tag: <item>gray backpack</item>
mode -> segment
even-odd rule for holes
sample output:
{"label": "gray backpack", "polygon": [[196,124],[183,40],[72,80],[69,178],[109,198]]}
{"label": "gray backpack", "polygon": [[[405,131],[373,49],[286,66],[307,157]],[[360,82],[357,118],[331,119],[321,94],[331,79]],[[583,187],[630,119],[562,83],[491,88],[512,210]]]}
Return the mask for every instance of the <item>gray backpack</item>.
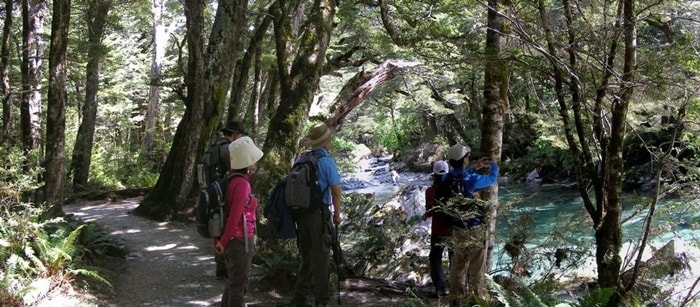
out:
{"label": "gray backpack", "polygon": [[290,172],[286,178],[285,197],[285,201],[287,205],[292,212],[302,212],[316,210],[320,208],[323,202],[323,193],[318,182],[318,173],[317,164],[319,159],[323,156],[321,152],[308,151],[300,156],[295,162]]}

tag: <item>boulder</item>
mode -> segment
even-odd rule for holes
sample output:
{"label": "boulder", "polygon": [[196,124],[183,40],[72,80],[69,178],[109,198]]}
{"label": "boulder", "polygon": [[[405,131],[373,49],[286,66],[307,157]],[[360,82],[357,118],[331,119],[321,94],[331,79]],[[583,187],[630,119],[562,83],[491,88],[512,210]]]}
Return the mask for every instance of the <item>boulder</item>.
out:
{"label": "boulder", "polygon": [[[684,291],[678,291],[681,289],[688,289],[686,283],[694,278],[689,279],[683,275],[697,276],[698,264],[700,257],[699,251],[682,238],[676,237],[668,242],[661,248],[654,251],[651,257],[639,265],[638,276],[633,291],[642,299],[651,301],[665,297],[671,300],[679,300],[681,297],[670,297],[677,294],[684,295]],[[633,267],[621,273],[620,279],[623,285],[629,283],[633,275]]]}
{"label": "boulder", "polygon": [[368,157],[372,155],[372,151],[364,144],[358,144],[351,153],[352,159],[355,163],[356,162],[364,158]]}

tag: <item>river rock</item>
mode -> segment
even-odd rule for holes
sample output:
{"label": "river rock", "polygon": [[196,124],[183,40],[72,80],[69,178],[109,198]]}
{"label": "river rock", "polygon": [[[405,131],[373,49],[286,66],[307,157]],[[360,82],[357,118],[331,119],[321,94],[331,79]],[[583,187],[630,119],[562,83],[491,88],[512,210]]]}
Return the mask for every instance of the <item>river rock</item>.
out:
{"label": "river rock", "polygon": [[[686,277],[698,276],[700,272],[700,250],[692,246],[682,238],[676,237],[668,242],[658,250],[655,250],[650,258],[640,264],[637,281],[633,289],[635,293],[645,300],[653,300],[660,297],[668,297],[674,295],[678,295],[683,296],[690,287],[689,283],[694,279]],[[620,277],[623,284],[627,284],[631,280],[633,273],[633,267],[622,273]],[[682,298],[678,297],[673,300],[679,300]],[[648,282],[653,280],[659,282]]]}

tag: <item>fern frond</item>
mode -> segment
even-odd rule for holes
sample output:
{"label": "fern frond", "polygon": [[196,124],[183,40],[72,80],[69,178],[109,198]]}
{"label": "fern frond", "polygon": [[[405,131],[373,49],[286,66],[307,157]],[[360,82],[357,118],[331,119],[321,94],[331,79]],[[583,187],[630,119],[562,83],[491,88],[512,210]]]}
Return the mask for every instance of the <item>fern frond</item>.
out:
{"label": "fern frond", "polygon": [[65,253],[63,254],[68,255],[68,258],[71,258],[76,250],[77,245],[75,244],[82,230],[86,225],[84,224],[78,227],[72,231],[70,233],[63,241],[61,245],[61,250]]}
{"label": "fern frond", "polygon": [[89,268],[80,268],[78,269],[71,269],[67,271],[69,274],[76,275],[81,275],[86,276],[95,280],[101,282],[110,287],[112,287],[112,284],[106,279],[97,272],[98,271],[87,269]]}

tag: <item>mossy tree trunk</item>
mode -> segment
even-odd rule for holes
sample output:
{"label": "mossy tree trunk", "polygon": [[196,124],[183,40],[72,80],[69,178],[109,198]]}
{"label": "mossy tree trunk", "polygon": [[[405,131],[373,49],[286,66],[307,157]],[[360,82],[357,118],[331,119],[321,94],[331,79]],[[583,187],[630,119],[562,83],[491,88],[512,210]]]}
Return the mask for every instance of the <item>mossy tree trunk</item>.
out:
{"label": "mossy tree trunk", "polygon": [[[41,114],[40,82],[42,75],[41,67],[44,59],[44,43],[42,37],[44,19],[48,12],[46,0],[21,0],[22,10],[22,64],[21,68],[22,76],[22,95],[20,120],[22,140],[24,151],[28,154],[39,148],[39,144],[41,123],[40,112]],[[28,169],[29,165],[25,165],[25,169]]]}
{"label": "mossy tree trunk", "polygon": [[72,156],[70,169],[73,176],[73,191],[76,192],[84,191],[88,181],[92,155],[92,146],[93,148],[97,113],[100,69],[100,63],[104,57],[105,53],[105,46],[102,45],[103,35],[106,24],[106,18],[111,8],[112,4],[112,0],[92,0],[89,5],[86,18],[88,30],[88,60],[86,70],[85,95],[82,110],[82,120],[79,127]]}
{"label": "mossy tree trunk", "polygon": [[[634,0],[624,0],[623,18],[624,54],[624,62],[620,88],[612,103],[612,123],[608,150],[605,154],[608,165],[605,171],[605,190],[607,194],[605,198],[605,213],[600,226],[596,231],[596,239],[597,243],[596,258],[599,271],[598,276],[601,287],[618,287],[620,271],[622,260],[619,255],[622,243],[621,215],[623,210],[622,201],[622,183],[624,167],[624,162],[622,158],[623,147],[627,123],[627,114],[631,101],[636,79],[636,16]],[[619,289],[608,302],[608,306],[618,306],[621,299],[625,294],[623,289]],[[629,290],[632,285],[628,285]]]}
{"label": "mossy tree trunk", "polygon": [[162,220],[171,217],[184,207],[193,183],[193,172],[202,126],[205,101],[204,96],[204,70],[205,66],[204,49],[204,17],[205,3],[197,0],[187,0],[184,7],[186,19],[188,56],[187,71],[184,80],[187,90],[187,96],[183,98],[186,110],[176,130],[173,143],[156,185],[144,198],[135,211],[137,214],[158,220]]}
{"label": "mossy tree trunk", "polygon": [[54,1],[53,6],[49,60],[49,81],[46,135],[46,148],[44,164],[44,195],[46,200],[51,206],[50,215],[62,215],[65,154],[65,137],[67,93],[66,89],[67,77],[67,67],[66,54],[68,42],[68,33],[70,22],[71,0]]}
{"label": "mossy tree trunk", "polygon": [[194,166],[200,154],[209,144],[222,116],[234,68],[235,58],[239,47],[242,28],[245,24],[246,1],[228,0],[219,2],[216,14],[205,53],[204,46],[204,5],[198,1],[186,1],[185,12],[187,18],[188,40],[188,67],[185,82],[187,86],[186,111],[177,129],[171,149],[158,181],[153,189],[144,199],[137,209],[136,213],[159,220],[181,215],[195,203],[188,201],[193,194]]}
{"label": "mossy tree trunk", "polygon": [[[257,20],[255,30],[248,43],[245,53],[239,63],[237,63],[233,78],[233,88],[228,106],[228,114],[227,119],[232,120],[238,118],[238,114],[245,109],[249,110],[244,118],[246,126],[250,131],[257,131],[256,127],[257,121],[255,111],[258,108],[251,107],[257,104],[257,100],[251,97],[249,108],[244,108],[243,103],[243,99],[246,95],[250,74],[249,72],[255,60],[260,58],[261,49],[260,47],[272,22],[272,18],[267,14],[262,14]],[[253,85],[250,96],[257,97],[258,88]],[[259,76],[259,66],[256,66],[256,72],[254,76]],[[258,85],[258,80],[254,83]]]}
{"label": "mossy tree trunk", "polygon": [[[317,89],[322,72],[326,51],[329,44],[336,3],[332,0],[315,0],[310,10],[307,20],[303,21],[303,27],[300,31],[302,37],[298,37],[293,30],[293,21],[288,13],[297,11],[303,2],[289,1],[277,1],[271,6],[269,11],[273,18],[281,101],[271,118],[263,150],[265,155],[261,164],[272,178],[279,178],[288,170],[294,157],[299,150],[299,139],[303,129],[302,125],[308,117],[308,112]],[[291,42],[300,42],[297,48]],[[261,187],[266,192],[269,187]],[[295,54],[291,53],[296,50]]]}
{"label": "mossy tree trunk", "polygon": [[153,48],[152,52],[150,70],[150,79],[148,101],[143,122],[143,135],[141,143],[142,147],[145,151],[151,151],[153,148],[157,123],[157,119],[160,112],[160,94],[162,79],[163,62],[165,57],[166,47],[168,36],[164,22],[165,4],[165,0],[153,0],[151,4],[151,15],[153,19],[153,29],[152,44]]}
{"label": "mossy tree trunk", "polygon": [[[504,117],[508,104],[508,70],[503,68],[508,67],[501,55],[503,40],[505,18],[498,13],[501,6],[500,0],[489,0],[488,5],[488,11],[487,16],[488,24],[486,36],[485,54],[486,60],[484,82],[484,101],[482,109],[481,134],[481,143],[480,147],[482,155],[492,157],[499,161],[502,150],[502,142],[504,123]],[[495,242],[498,194],[498,184],[495,184],[479,193],[483,200],[495,202],[490,208],[488,223],[487,242],[487,254],[485,258],[487,271],[490,267]]]}

